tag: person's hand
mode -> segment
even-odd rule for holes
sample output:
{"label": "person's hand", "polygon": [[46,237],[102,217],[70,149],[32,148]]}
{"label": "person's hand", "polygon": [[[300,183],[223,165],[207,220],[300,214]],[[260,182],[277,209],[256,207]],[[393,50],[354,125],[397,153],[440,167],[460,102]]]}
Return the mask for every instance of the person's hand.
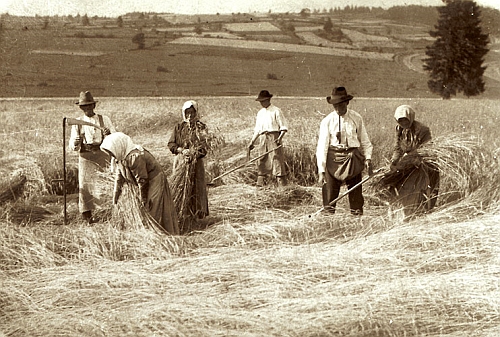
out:
{"label": "person's hand", "polygon": [[366,159],[368,160],[365,160],[365,167],[367,172],[369,176],[373,175],[373,169],[372,164],[370,159]]}
{"label": "person's hand", "polygon": [[323,172],[319,172],[321,173],[318,173],[318,185],[320,186],[324,186],[322,185],[326,184],[325,176]]}
{"label": "person's hand", "polygon": [[104,127],[102,130],[105,137],[106,136],[107,136],[111,134],[111,132],[109,128]]}
{"label": "person's hand", "polygon": [[390,170],[391,172],[395,172],[399,170],[398,169],[399,158],[394,158],[396,159],[392,159],[390,165]]}
{"label": "person's hand", "polygon": [[80,146],[81,142],[81,138],[82,137],[78,136],[76,137],[75,137],[74,141],[74,145],[75,147]]}

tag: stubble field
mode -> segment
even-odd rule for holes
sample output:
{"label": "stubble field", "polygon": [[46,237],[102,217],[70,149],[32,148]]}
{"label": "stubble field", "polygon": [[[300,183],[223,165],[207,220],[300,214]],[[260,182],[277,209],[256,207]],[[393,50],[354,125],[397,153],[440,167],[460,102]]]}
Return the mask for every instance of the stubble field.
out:
{"label": "stubble field", "polygon": [[[386,166],[394,131],[393,112],[399,104],[410,104],[417,110],[417,118],[430,126],[436,141],[449,142],[458,156],[443,173],[440,202],[436,211],[404,223],[396,206],[388,205],[369,184],[365,188],[366,206],[363,218],[349,216],[345,199],[341,201],[338,214],[309,216],[320,208],[320,190],[315,185],[314,150],[320,119],[332,109],[323,97],[291,98],[276,96],[273,102],[282,108],[290,124],[285,143],[290,185],[282,189],[253,187],[253,167],[245,168],[224,178],[222,184],[209,188],[210,217],[193,234],[177,237],[160,236],[139,224],[123,226],[117,210],[111,211],[110,199],[105,200],[101,212],[104,222],[89,227],[78,218],[75,198],[69,198],[69,225],[62,225],[62,199],[49,192],[51,179],[59,177],[62,164],[62,118],[80,115],[72,99],[5,99],[0,102],[0,118],[4,121],[0,135],[2,179],[4,184],[13,169],[28,176],[25,192],[15,201],[4,203],[0,229],[0,334],[7,336],[152,336],[338,336],[496,336],[499,332],[499,226],[497,100],[374,99],[356,97],[349,106],[363,115],[374,146],[375,167]],[[198,100],[203,121],[224,143],[206,158],[210,177],[244,162],[246,144],[250,138],[258,105],[253,96],[214,98],[195,95],[183,98],[116,98],[95,96],[99,101],[96,112],[109,115],[116,127],[150,150],[170,173],[172,158],[165,145],[174,123],[180,120],[180,108],[185,98]],[[68,152],[68,165],[75,165],[76,155]],[[109,189],[110,180],[103,176],[102,183]]]}

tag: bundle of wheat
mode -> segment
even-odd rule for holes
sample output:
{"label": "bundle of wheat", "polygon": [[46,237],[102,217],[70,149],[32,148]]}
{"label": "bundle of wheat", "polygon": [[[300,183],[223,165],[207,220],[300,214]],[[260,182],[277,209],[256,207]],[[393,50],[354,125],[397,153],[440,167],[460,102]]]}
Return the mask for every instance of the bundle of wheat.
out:
{"label": "bundle of wheat", "polygon": [[415,151],[408,153],[398,164],[397,169],[387,173],[384,175],[373,179],[370,185],[382,199],[390,198],[391,194],[385,193],[390,186],[402,185],[410,173],[417,169],[438,170],[440,175],[439,182],[439,197],[441,204],[462,198],[478,188],[483,180],[487,164],[486,158],[489,157],[478,141],[472,138],[457,134],[447,134],[438,136],[431,142],[425,144]]}
{"label": "bundle of wheat", "polygon": [[441,174],[440,188],[442,191],[458,193],[462,197],[468,194],[477,188],[481,183],[488,155],[486,151],[478,140],[458,134],[449,134],[436,137],[434,141],[423,145],[418,151],[423,161],[438,168]]}
{"label": "bundle of wheat", "polygon": [[114,179],[115,173],[110,171],[97,172],[97,184],[102,196],[100,208],[96,211],[96,215],[102,220],[109,220],[113,225],[125,230],[137,230],[145,228],[152,228],[154,231],[164,233],[162,228],[158,225],[156,221],[142,205],[140,199],[139,191],[137,187],[128,183],[124,184],[118,202],[114,207],[110,205],[113,192]]}
{"label": "bundle of wheat", "polygon": [[32,204],[27,201],[22,201],[9,204],[4,209],[2,218],[4,218],[14,223],[21,224],[25,224],[32,223],[41,222],[52,216],[55,212],[46,207],[39,206]]}
{"label": "bundle of wheat", "polygon": [[18,197],[22,195],[24,186],[27,180],[26,176],[22,174],[17,174],[7,181],[0,183],[0,205],[5,203],[9,201],[15,201]]}
{"label": "bundle of wheat", "polygon": [[113,224],[118,226],[122,229],[131,230],[137,230],[145,228],[152,228],[155,232],[164,234],[165,233],[163,229],[142,205],[140,199],[138,189],[126,183],[123,187],[121,196],[116,206],[112,210],[111,220]]}
{"label": "bundle of wheat", "polygon": [[171,178],[172,194],[174,203],[178,214],[179,224],[179,228],[181,233],[189,232],[191,228],[196,220],[192,212],[191,206],[195,175],[195,167],[197,159],[187,160],[180,158],[177,162]]}

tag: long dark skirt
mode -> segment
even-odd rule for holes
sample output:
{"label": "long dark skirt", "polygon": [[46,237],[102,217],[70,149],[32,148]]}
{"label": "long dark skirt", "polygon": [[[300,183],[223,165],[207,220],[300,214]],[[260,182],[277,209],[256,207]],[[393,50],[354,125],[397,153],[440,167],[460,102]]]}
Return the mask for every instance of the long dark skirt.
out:
{"label": "long dark skirt", "polygon": [[381,184],[389,187],[389,193],[394,202],[400,204],[404,209],[405,216],[415,215],[427,212],[434,208],[436,204],[438,196],[440,178],[439,169],[430,163],[422,162],[420,165],[411,167],[400,166],[399,170],[391,172],[382,178]]}
{"label": "long dark skirt", "polygon": [[[190,179],[190,182],[184,182],[185,186],[189,186],[190,191],[183,191],[174,186],[175,192],[187,193],[188,201],[181,205],[176,205],[178,208],[182,206],[183,208],[187,203],[188,210],[187,214],[194,218],[202,219],[209,215],[208,198],[205,175],[204,161],[203,158],[197,159],[195,163],[185,161],[185,159],[182,155],[178,155],[175,157],[174,168],[174,176],[179,177],[185,177],[182,179]],[[178,215],[181,221],[186,212],[185,211]],[[178,196],[174,196],[174,199],[181,200]],[[194,172],[185,172],[188,170]],[[181,211],[179,208],[177,212]]]}
{"label": "long dark skirt", "polygon": [[172,197],[168,182],[163,172],[160,172],[157,176],[150,180],[148,195],[148,210],[151,215],[162,228],[167,232],[173,235],[179,235],[179,231],[178,218],[175,206]]}

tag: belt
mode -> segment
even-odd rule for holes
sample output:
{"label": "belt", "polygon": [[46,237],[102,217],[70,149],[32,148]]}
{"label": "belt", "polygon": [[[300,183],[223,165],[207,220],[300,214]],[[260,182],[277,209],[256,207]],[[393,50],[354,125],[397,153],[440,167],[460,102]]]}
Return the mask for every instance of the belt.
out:
{"label": "belt", "polygon": [[261,135],[274,134],[278,134],[281,132],[279,131],[264,131],[260,133]]}
{"label": "belt", "polygon": [[339,152],[350,152],[358,148],[356,147],[352,147],[346,148],[333,146],[329,146],[328,150],[330,151]]}
{"label": "belt", "polygon": [[91,152],[100,151],[100,144],[82,144],[80,151],[81,152]]}

